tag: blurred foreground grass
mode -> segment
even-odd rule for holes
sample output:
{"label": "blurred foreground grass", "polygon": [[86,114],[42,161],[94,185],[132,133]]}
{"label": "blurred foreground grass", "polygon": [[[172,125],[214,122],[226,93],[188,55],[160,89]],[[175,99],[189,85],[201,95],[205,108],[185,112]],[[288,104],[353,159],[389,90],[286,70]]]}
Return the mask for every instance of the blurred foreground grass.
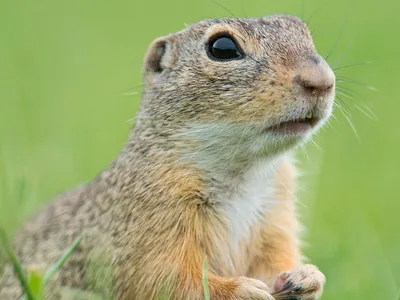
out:
{"label": "blurred foreground grass", "polygon": [[7,259],[12,265],[16,274],[24,294],[21,300],[45,300],[45,289],[50,279],[60,270],[67,260],[76,249],[83,238],[79,236],[73,243],[71,247],[65,251],[65,252],[54,265],[50,266],[46,271],[39,268],[33,268],[25,270],[16,254],[15,253],[9,241],[9,238],[6,233],[0,227],[0,241],[2,246],[1,250],[5,252]]}
{"label": "blurred foreground grass", "polygon": [[[398,215],[400,208],[400,130],[396,122],[400,111],[399,90],[400,74],[399,3],[393,0],[380,3],[373,1],[274,1],[250,0],[220,1],[231,13],[212,1],[101,1],[22,1],[0,0],[0,222],[11,234],[25,217],[53,196],[83,181],[90,180],[112,160],[126,139],[134,114],[140,99],[141,85],[141,61],[147,46],[155,37],[179,30],[187,23],[212,17],[257,16],[278,12],[295,14],[309,20],[321,56],[328,56],[339,36],[339,41],[328,61],[334,67],[369,61],[373,63],[336,70],[343,90],[339,90],[340,104],[349,114],[357,135],[339,110],[335,111],[335,117],[314,141],[320,146],[308,145],[305,154],[299,150],[302,174],[300,195],[302,219],[308,229],[305,239],[309,245],[305,247],[306,255],[328,275],[324,299],[399,299],[400,281],[400,219]],[[374,86],[379,92],[369,91],[368,85]]]}

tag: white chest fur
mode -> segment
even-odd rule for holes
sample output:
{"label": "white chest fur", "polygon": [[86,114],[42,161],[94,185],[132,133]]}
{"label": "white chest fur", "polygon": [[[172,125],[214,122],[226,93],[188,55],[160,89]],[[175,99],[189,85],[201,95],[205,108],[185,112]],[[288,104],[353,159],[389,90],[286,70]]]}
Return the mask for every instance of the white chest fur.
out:
{"label": "white chest fur", "polygon": [[230,247],[234,251],[240,247],[241,243],[246,242],[249,237],[253,227],[256,226],[267,217],[268,210],[274,206],[276,202],[276,165],[265,159],[259,159],[234,183],[232,183],[232,188],[227,195],[226,199],[223,199],[221,209],[227,221]]}

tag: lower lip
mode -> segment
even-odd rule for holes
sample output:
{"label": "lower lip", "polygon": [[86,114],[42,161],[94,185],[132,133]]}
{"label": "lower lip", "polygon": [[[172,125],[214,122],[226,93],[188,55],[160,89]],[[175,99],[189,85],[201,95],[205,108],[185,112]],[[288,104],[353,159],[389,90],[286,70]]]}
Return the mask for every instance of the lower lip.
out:
{"label": "lower lip", "polygon": [[268,131],[282,134],[286,134],[299,135],[304,134],[308,132],[312,129],[312,122],[302,121],[294,121],[290,122],[286,122],[279,124],[279,125],[268,128]]}

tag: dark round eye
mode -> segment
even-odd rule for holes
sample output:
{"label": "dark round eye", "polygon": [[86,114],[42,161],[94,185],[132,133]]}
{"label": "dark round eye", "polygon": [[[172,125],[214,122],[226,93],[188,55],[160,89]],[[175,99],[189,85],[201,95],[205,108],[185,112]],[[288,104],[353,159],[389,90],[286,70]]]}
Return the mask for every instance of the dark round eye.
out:
{"label": "dark round eye", "polygon": [[227,36],[222,36],[210,41],[209,48],[208,50],[211,57],[216,58],[220,60],[227,60],[240,58],[244,55],[241,52],[233,39]]}

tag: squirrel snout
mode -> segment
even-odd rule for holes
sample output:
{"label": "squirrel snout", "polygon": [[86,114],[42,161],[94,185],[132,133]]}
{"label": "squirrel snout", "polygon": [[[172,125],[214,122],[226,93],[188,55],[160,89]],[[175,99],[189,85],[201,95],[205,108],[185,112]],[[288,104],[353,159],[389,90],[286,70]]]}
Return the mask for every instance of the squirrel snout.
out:
{"label": "squirrel snout", "polygon": [[299,72],[295,78],[294,83],[300,86],[306,93],[314,95],[323,95],[334,86],[335,82],[335,76],[333,71],[330,67],[326,62],[326,61],[319,57],[314,58],[309,60],[304,64],[300,67]]}

